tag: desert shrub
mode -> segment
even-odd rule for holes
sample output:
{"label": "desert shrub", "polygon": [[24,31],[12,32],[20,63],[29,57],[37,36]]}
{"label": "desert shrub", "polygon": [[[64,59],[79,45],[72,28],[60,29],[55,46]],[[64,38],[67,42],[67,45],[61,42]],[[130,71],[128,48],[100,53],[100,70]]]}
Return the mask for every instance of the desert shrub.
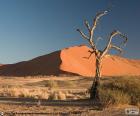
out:
{"label": "desert shrub", "polygon": [[58,86],[57,81],[51,80],[47,80],[45,84],[45,87],[53,88],[57,88]]}
{"label": "desert shrub", "polygon": [[42,89],[22,89],[25,91],[22,91],[19,97],[29,98],[40,99],[48,99],[49,96],[48,93],[47,89],[46,91]]}
{"label": "desert shrub", "polygon": [[106,105],[121,104],[129,104],[130,102],[130,96],[127,94],[123,93],[123,91],[116,90],[114,91],[110,89],[106,90],[107,89],[101,89],[100,92],[100,99],[102,104]]}
{"label": "desert shrub", "polygon": [[[105,100],[106,98],[108,102],[108,99],[112,99],[110,100],[113,101],[112,98],[115,99],[114,102],[115,103],[120,103],[125,104],[123,103],[133,104],[135,105],[140,103],[140,88],[139,84],[140,82],[140,78],[134,77],[113,77],[115,78],[111,78],[107,81],[109,82],[103,82],[101,86],[100,93],[101,91],[101,96],[99,97],[105,97]],[[129,103],[128,101],[129,99]]]}
{"label": "desert shrub", "polygon": [[7,88],[3,88],[1,94],[3,96],[12,96],[16,97],[20,95],[20,93],[18,89],[19,88],[10,87],[12,88],[5,87]]}

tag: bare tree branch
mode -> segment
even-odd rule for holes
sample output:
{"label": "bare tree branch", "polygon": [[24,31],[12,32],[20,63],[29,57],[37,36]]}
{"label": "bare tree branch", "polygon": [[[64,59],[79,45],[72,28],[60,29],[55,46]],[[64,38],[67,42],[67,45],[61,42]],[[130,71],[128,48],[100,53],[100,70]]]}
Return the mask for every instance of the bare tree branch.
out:
{"label": "bare tree branch", "polygon": [[89,41],[89,38],[79,29],[76,30],[80,33],[83,38]]}
{"label": "bare tree branch", "polygon": [[[101,12],[97,13],[97,14],[94,19],[93,22],[93,26],[91,28],[89,39],[90,39],[90,43],[93,45],[94,44],[94,48],[95,46],[96,47],[94,43],[94,40],[93,38],[94,34],[94,30],[96,29],[97,23],[100,18],[106,14],[107,14],[108,11],[105,11]],[[95,48],[95,49],[96,49],[97,48]]]}
{"label": "bare tree branch", "polygon": [[87,20],[85,20],[84,23],[87,28],[90,34],[91,29],[89,24]]}
{"label": "bare tree branch", "polygon": [[113,45],[111,45],[110,50],[112,48],[120,52],[120,55],[123,51],[120,47]]}
{"label": "bare tree branch", "polygon": [[89,59],[94,52],[95,51],[89,51],[91,50],[87,51],[91,53],[90,54],[88,58]]}
{"label": "bare tree branch", "polygon": [[120,34],[120,37],[124,39],[124,40],[120,46],[124,46],[128,40],[127,36],[122,34]]}
{"label": "bare tree branch", "polygon": [[[127,37],[117,30],[115,30],[111,32],[108,43],[106,47],[103,51],[102,53],[102,57],[110,50],[112,43],[113,36],[114,37],[118,35],[123,39],[124,39],[121,45],[121,46],[125,44],[127,41]],[[119,48],[120,48],[120,47],[119,46]]]}
{"label": "bare tree branch", "polygon": [[96,50],[96,44],[95,46],[93,35],[94,35],[94,31],[97,25],[98,20],[104,15],[107,14],[108,11],[105,11],[101,12],[97,13],[97,14],[94,19],[93,22],[93,24],[91,28],[87,20],[84,21],[84,23],[87,29],[88,29],[89,35],[90,36],[86,36],[80,29],[77,29],[77,30],[81,35],[84,39],[88,40],[89,43],[94,52],[98,52],[97,48]]}
{"label": "bare tree branch", "polygon": [[103,16],[107,14],[108,11],[106,10],[98,13],[97,13],[93,21],[93,25],[91,30],[94,31],[97,25],[98,20]]}

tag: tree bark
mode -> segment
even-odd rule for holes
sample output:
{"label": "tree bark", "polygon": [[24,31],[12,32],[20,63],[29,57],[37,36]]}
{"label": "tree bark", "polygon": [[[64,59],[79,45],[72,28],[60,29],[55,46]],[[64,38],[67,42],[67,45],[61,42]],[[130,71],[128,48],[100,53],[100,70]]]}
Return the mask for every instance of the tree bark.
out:
{"label": "tree bark", "polygon": [[96,57],[96,68],[95,77],[91,88],[90,95],[90,99],[92,99],[96,101],[100,101],[99,94],[100,81],[101,73],[101,58],[100,57]]}

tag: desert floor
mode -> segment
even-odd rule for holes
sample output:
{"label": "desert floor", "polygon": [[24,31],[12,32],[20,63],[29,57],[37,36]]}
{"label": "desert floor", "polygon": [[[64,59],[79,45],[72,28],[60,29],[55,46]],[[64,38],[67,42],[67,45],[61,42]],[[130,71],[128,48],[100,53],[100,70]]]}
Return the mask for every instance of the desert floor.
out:
{"label": "desert floor", "polygon": [[[101,107],[95,103],[92,102],[86,99],[90,98],[89,97],[88,90],[92,84],[93,78],[86,78],[78,76],[62,76],[57,77],[51,76],[52,77],[43,76],[40,76],[36,77],[0,77],[0,112],[2,112],[6,115],[57,115],[55,116],[64,115],[85,116],[94,116],[92,115],[99,116],[124,116],[125,114],[125,108],[132,107],[137,107],[139,106],[125,105],[115,105],[103,107]],[[114,79],[110,77],[108,78],[103,77],[102,81],[107,83],[110,79],[109,78]]]}

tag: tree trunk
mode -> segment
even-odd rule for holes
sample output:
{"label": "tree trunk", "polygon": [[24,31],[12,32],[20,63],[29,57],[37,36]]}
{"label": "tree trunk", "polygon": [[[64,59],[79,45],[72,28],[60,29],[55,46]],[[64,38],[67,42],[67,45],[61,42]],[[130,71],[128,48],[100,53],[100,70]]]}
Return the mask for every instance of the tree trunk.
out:
{"label": "tree trunk", "polygon": [[96,59],[96,69],[95,76],[90,92],[90,99],[92,99],[96,101],[99,101],[100,100],[99,95],[100,79],[101,75],[101,59],[102,58],[98,57]]}

